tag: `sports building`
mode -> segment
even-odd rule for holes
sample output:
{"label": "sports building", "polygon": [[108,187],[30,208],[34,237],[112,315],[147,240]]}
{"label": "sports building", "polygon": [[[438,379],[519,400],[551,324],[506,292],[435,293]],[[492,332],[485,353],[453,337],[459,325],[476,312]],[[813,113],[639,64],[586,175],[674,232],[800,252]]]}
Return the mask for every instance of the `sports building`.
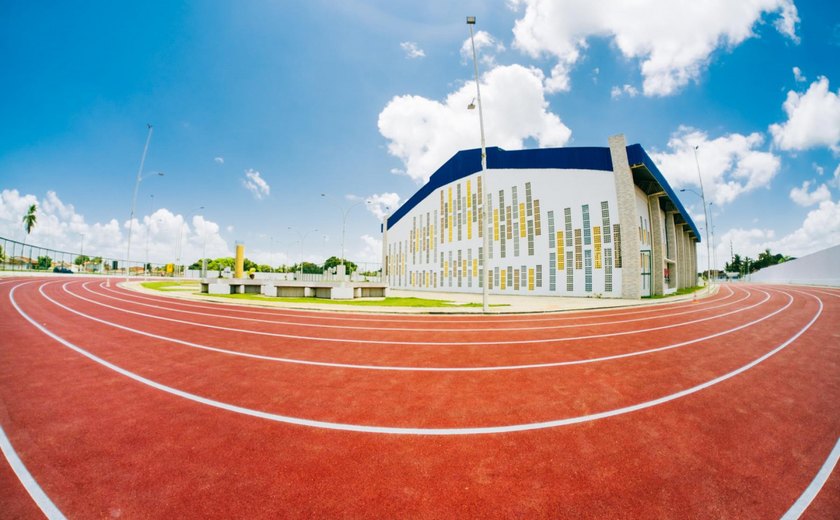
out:
{"label": "sports building", "polygon": [[[509,151],[498,148],[487,148],[487,170],[482,176],[480,149],[459,151],[433,174],[428,182],[388,218],[383,230],[383,251],[386,279],[392,288],[461,292],[482,292],[483,233],[488,233],[488,281],[490,294],[521,294],[632,298],[665,293],[696,285],[696,244],[701,241],[697,228],[658,168],[639,144],[627,146],[623,134],[609,138],[609,147],[578,147]],[[486,230],[480,223],[483,210],[487,216]]]}

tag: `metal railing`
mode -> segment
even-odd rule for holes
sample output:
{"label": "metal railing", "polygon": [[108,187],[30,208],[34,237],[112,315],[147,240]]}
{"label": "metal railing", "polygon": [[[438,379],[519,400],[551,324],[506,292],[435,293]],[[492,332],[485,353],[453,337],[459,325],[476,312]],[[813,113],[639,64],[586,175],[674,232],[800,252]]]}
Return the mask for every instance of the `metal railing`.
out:
{"label": "metal railing", "polygon": [[129,262],[114,257],[86,255],[82,252],[67,251],[50,248],[0,237],[0,270],[35,272],[68,272],[85,274],[147,276],[171,276],[171,272],[167,274],[167,264],[136,261]]}
{"label": "metal railing", "polygon": [[[200,278],[200,270],[191,270],[186,266],[180,266],[169,263],[157,263],[137,261],[128,261],[114,257],[85,255],[82,251],[77,252],[60,250],[0,237],[0,270],[34,272],[68,272],[86,274],[125,276],[171,276],[193,278]],[[360,263],[354,273],[346,276],[344,280],[378,282],[382,278],[376,274],[380,268],[379,263]],[[310,274],[305,272],[302,279],[308,281],[336,281],[340,279],[337,275],[328,273]],[[282,273],[285,279],[301,279],[300,273]],[[258,273],[259,277],[279,277],[280,273]],[[207,276],[220,276],[218,271],[208,271]]]}

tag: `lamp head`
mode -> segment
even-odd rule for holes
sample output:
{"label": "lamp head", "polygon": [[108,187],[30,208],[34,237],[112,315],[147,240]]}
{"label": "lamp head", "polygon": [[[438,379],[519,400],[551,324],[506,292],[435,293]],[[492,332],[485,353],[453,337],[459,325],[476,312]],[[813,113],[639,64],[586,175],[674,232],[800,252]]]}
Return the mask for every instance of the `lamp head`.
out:
{"label": "lamp head", "polygon": [[475,16],[467,16],[466,19],[466,23],[469,25],[475,25],[476,21],[476,20]]}

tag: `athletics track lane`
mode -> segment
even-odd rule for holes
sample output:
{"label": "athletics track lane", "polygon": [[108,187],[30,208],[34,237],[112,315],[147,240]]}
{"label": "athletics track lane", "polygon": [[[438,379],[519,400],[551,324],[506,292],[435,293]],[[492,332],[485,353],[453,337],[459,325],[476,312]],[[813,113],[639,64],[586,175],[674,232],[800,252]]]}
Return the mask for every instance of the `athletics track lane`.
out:
{"label": "athletics track lane", "polygon": [[[284,509],[295,514],[374,516],[412,515],[423,509],[430,517],[448,513],[547,516],[584,514],[588,516],[679,516],[693,512],[700,516],[780,515],[812,477],[827,452],[817,453],[822,439],[838,432],[836,416],[828,415],[821,431],[812,410],[826,405],[824,399],[837,397],[836,380],[825,389],[825,368],[837,365],[836,328],[825,337],[805,341],[813,331],[759,366],[720,385],[655,408],[592,423],[533,432],[465,438],[403,439],[375,435],[317,431],[242,417],[183,402],[108,373],[40,335],[43,351],[33,347],[15,362],[27,364],[21,383],[34,384],[33,393],[55,390],[47,399],[29,402],[35,410],[54,399],[62,404],[41,427],[54,429],[68,410],[82,411],[78,424],[65,425],[84,440],[78,444],[96,460],[97,426],[105,448],[103,473],[108,476],[110,463],[134,471],[132,481],[115,476],[115,490],[128,491],[145,482],[149,491],[128,501],[85,485],[98,509],[85,509],[89,513],[171,513],[188,511],[216,515],[249,516]],[[196,454],[184,448],[212,445],[219,435],[235,438],[221,455]],[[222,491],[231,483],[212,477],[227,470],[237,475],[259,475],[232,484],[241,494]],[[58,453],[45,459],[52,465],[72,467],[87,460],[63,461]],[[28,407],[12,400],[20,409],[14,417],[32,415]],[[250,449],[262,445],[268,465]],[[125,440],[127,430],[144,429],[143,434]],[[801,388],[807,384],[813,403],[808,403]],[[756,391],[755,379],[766,381],[764,391]],[[22,402],[32,401],[28,391],[21,393]],[[159,482],[148,477],[165,475],[175,473]],[[793,456],[788,443],[800,446]],[[779,363],[788,356],[799,363]],[[256,497],[265,509],[247,500]],[[63,503],[73,503],[74,496],[65,496]],[[825,314],[837,324],[838,315]],[[133,419],[123,427],[119,419]],[[221,492],[211,500],[207,492]]]}
{"label": "athletics track lane", "polygon": [[[224,402],[284,415],[306,416],[309,410],[318,409],[318,420],[375,424],[385,420],[399,420],[397,425],[423,427],[483,426],[504,421],[531,422],[608,410],[665,395],[705,381],[739,366],[764,353],[762,349],[741,349],[734,358],[728,345],[757,335],[752,329],[670,352],[589,365],[518,371],[512,374],[501,372],[474,373],[459,375],[432,373],[398,373],[384,379],[381,374],[317,367],[299,367],[243,358],[228,360],[226,356],[187,349],[177,345],[150,345],[156,343],[118,331],[115,335],[105,327],[96,323],[81,330],[70,321],[53,329],[59,335],[116,364],[166,385]],[[33,318],[48,314],[53,320],[63,317],[60,311],[32,306]],[[785,327],[802,325],[786,316]],[[695,360],[698,351],[702,354],[702,360]]]}

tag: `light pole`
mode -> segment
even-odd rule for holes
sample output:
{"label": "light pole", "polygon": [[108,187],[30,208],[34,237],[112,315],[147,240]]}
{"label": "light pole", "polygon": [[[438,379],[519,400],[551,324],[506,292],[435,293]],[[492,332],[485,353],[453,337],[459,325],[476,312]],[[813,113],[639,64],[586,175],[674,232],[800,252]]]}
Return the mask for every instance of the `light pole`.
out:
{"label": "light pole", "polygon": [[[473,28],[477,19],[473,16],[469,16],[465,19],[469,29],[473,57],[476,88],[476,95],[479,112],[480,133],[481,141],[481,173],[483,181],[485,194],[492,194],[488,185],[486,172],[487,168],[486,159],[486,150],[483,117],[483,112],[480,93],[479,78],[477,56],[474,40]],[[488,296],[489,292],[488,290],[489,280],[487,274],[489,270],[488,257],[488,234],[487,227],[486,200],[481,201],[482,206],[481,214],[481,223],[483,234],[483,249],[481,257],[483,265],[482,274],[483,279],[482,290],[482,306],[484,314],[489,311]]]}
{"label": "light pole", "polygon": [[83,272],[84,272],[85,262],[84,253],[83,255],[84,245],[84,241],[85,235],[84,233],[80,233],[81,237],[80,254],[81,266],[80,266]]}
{"label": "light pole", "polygon": [[[206,219],[202,214],[202,235],[203,243],[202,254],[202,258],[201,279],[206,278],[207,274],[207,268],[206,247],[207,243],[206,224]],[[198,209],[204,210],[206,207],[202,206]]]}
{"label": "light pole", "polygon": [[[705,226],[707,242],[707,279],[710,278],[711,267],[710,260],[711,262],[710,251],[710,236],[709,232],[710,226],[710,222],[706,219]],[[683,192],[688,192],[692,193],[701,198],[704,208],[704,217],[708,215],[706,212],[706,207],[705,200],[702,194],[692,189],[688,188],[683,188],[678,191]]]}
{"label": "light pole", "polygon": [[712,211],[713,202],[709,202],[708,206],[709,208],[709,228],[711,235],[710,245],[711,249],[712,259],[712,268],[715,273],[715,280],[717,281],[718,277],[716,260],[715,237],[715,231],[713,223],[713,209]]}
{"label": "light pole", "polygon": [[[345,247],[346,225],[347,218],[349,214],[350,210],[364,203],[371,204],[371,199],[359,201],[345,209],[342,209],[342,230],[341,251],[340,264],[344,267]],[[320,197],[326,198],[327,194],[322,193]]]}
{"label": "light pole", "polygon": [[316,229],[312,229],[302,234],[300,231],[298,231],[291,227],[288,227],[289,230],[295,231],[299,238],[300,246],[300,258],[299,267],[300,279],[302,279],[303,271],[303,246],[305,239],[310,233],[319,231]]}
{"label": "light pole", "polygon": [[[126,264],[126,278],[129,274],[130,252],[133,225],[133,221],[135,213],[136,199],[140,183],[145,178],[142,174],[143,168],[149,145],[153,130],[152,124],[147,124],[148,130],[147,138],[145,143],[140,165],[137,175],[132,198],[127,245]],[[155,174],[162,176],[164,173],[158,172]]]}
{"label": "light pole", "polygon": [[706,227],[707,235],[707,279],[710,285],[711,283],[710,277],[711,263],[710,229],[708,213],[708,208],[706,204],[705,194],[703,185],[702,176],[700,170],[697,150],[699,149],[699,145],[694,146],[694,152],[701,192],[700,193],[704,209],[704,214],[707,225]]}

